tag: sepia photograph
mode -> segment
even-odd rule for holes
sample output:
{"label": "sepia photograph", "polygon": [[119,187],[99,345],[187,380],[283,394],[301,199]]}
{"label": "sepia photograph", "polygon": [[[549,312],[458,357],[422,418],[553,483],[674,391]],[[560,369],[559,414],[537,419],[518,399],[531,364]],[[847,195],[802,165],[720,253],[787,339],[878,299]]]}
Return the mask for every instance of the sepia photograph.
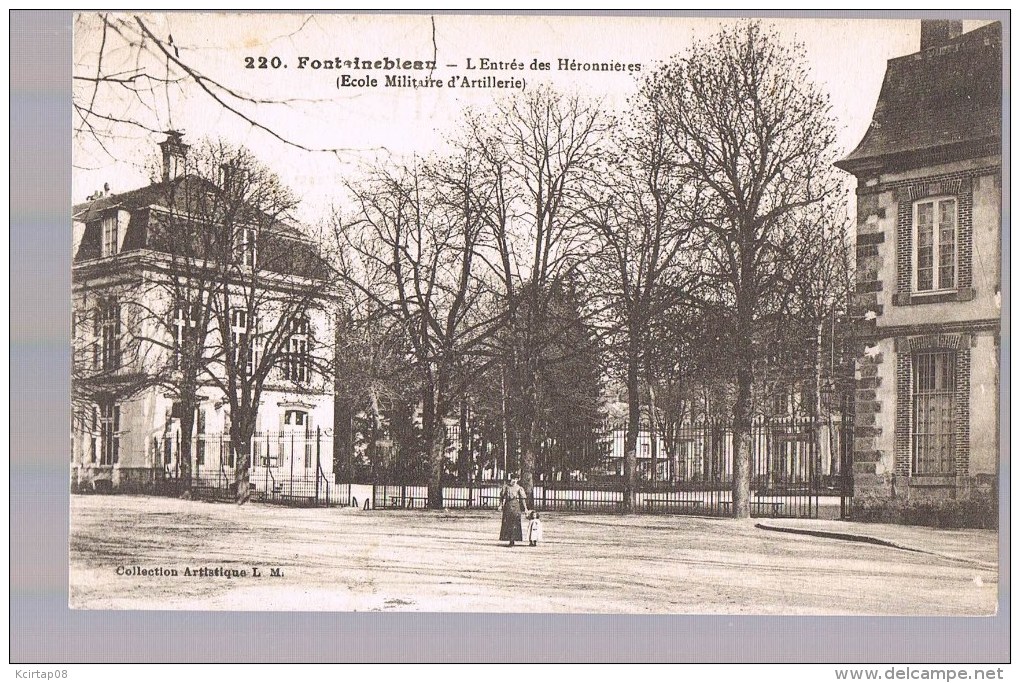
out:
{"label": "sepia photograph", "polygon": [[71,313],[68,605],[72,610],[950,617],[993,617],[1000,608],[1000,514],[1008,482],[1008,425],[1002,425],[1003,213],[1003,25],[995,19],[742,17],[80,12],[73,15],[71,99]]}

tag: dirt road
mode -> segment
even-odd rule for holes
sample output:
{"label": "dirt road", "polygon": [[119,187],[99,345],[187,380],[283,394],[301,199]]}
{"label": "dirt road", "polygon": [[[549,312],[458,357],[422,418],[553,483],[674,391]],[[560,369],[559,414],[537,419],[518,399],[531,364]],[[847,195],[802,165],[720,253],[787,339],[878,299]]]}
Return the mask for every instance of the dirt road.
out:
{"label": "dirt road", "polygon": [[862,543],[764,531],[749,521],[673,516],[545,514],[545,542],[539,546],[508,548],[497,542],[499,513],[464,511],[448,512],[358,511],[350,509],[292,509],[253,504],[243,506],[129,496],[74,496],[71,501],[70,598],[72,607],[111,609],[177,609],[605,613],[975,615],[994,613],[997,589],[994,532],[973,532],[964,539],[942,531],[966,551],[952,557],[905,551]]}

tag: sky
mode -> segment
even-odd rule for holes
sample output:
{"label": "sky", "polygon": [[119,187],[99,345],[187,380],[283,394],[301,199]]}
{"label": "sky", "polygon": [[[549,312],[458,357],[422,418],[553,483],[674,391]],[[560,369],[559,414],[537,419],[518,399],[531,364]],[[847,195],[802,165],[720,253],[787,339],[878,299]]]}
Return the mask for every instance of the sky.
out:
{"label": "sky", "polygon": [[[324,218],[331,206],[343,204],[343,181],[356,178],[365,164],[390,154],[399,157],[441,150],[469,107],[484,109],[513,89],[449,87],[451,78],[472,79],[487,77],[520,82],[526,90],[543,84],[601,100],[608,109],[623,108],[642,74],[739,20],[733,18],[419,15],[193,14],[164,13],[139,15],[155,36],[177,49],[182,60],[225,86],[264,102],[245,111],[289,140],[312,149],[338,149],[337,153],[304,151],[284,143],[210,101],[192,81],[141,93],[131,100],[96,92],[101,104],[127,111],[151,130],[182,129],[191,143],[205,137],[221,137],[254,150],[303,200],[298,218],[310,224]],[[762,20],[785,42],[801,42],[814,81],[830,95],[840,154],[851,152],[868,128],[888,59],[918,51],[920,20],[810,18]],[[107,182],[115,193],[146,185],[161,134],[134,128],[100,151],[87,134],[74,136],[72,196],[77,203]],[[82,14],[76,19],[74,41],[75,76],[95,76],[102,38],[94,15]],[[137,50],[118,44],[116,36],[108,35],[103,65],[105,73],[127,73],[141,65],[156,76],[165,74],[165,64],[137,62]],[[435,70],[365,70],[312,68],[335,58],[428,62],[435,54]],[[385,74],[437,79],[445,87],[411,88],[385,87]],[[606,73],[559,68],[560,60],[620,63],[623,69]],[[376,86],[338,86],[337,77],[376,78]],[[482,70],[482,60],[519,63],[523,69]],[[75,81],[76,99],[94,96],[87,82]],[[532,70],[534,60],[549,64],[549,70]],[[965,31],[987,22],[967,21]]]}

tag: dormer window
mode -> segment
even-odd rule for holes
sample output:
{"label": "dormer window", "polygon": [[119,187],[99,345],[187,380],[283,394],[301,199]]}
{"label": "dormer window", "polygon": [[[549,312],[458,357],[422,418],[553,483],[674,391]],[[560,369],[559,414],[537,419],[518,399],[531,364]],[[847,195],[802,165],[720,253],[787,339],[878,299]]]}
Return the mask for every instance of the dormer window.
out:
{"label": "dormer window", "polygon": [[119,236],[117,214],[111,214],[104,217],[101,222],[102,236],[102,257],[111,256],[117,254],[119,250]]}
{"label": "dormer window", "polygon": [[957,286],[957,202],[955,197],[936,197],[915,202],[913,207],[914,237],[914,255],[913,291],[918,294],[954,291]]}

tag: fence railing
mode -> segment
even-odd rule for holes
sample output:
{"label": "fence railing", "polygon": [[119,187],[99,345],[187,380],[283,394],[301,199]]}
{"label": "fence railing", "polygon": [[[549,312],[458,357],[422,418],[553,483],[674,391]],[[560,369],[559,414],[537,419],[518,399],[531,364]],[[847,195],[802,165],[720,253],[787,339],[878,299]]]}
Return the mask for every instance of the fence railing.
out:
{"label": "fence railing", "polygon": [[[749,430],[750,508],[752,516],[783,517],[849,517],[852,488],[853,423],[847,419],[763,419],[753,422]],[[732,516],[735,445],[733,429],[723,421],[685,426],[671,434],[672,449],[664,447],[654,463],[638,452],[633,511]],[[540,510],[615,511],[624,510],[623,439],[616,429],[611,440],[613,447],[602,471],[577,481],[537,481],[533,489],[533,505]],[[428,488],[421,481],[373,486],[372,506],[385,509],[424,508],[428,503]],[[482,483],[471,485],[447,485],[442,488],[442,506],[449,508],[493,508],[498,506],[500,483]]]}
{"label": "fence railing", "polygon": [[[783,517],[849,516],[851,510],[853,426],[850,420],[767,419],[755,421],[749,429],[751,513],[756,516]],[[334,483],[332,439],[319,431],[258,432],[251,441],[249,480],[256,500],[293,505],[367,505],[380,509],[418,509],[428,506],[428,487],[422,480],[359,486],[357,496],[351,483]],[[676,429],[650,459],[638,452],[634,511],[731,516],[735,444],[733,429],[725,422],[707,422]],[[623,438],[614,429],[608,456],[601,468],[567,482],[562,473],[554,477],[537,474],[532,501],[538,510],[617,511],[624,509]],[[199,434],[192,441],[192,484],[199,495],[226,496],[234,494],[236,457],[227,434]],[[444,483],[441,504],[448,508],[496,508],[499,502],[500,482],[478,481]],[[154,439],[151,451],[167,481],[180,476],[180,445]]]}
{"label": "fence railing", "polygon": [[[755,419],[750,425],[752,474],[757,477],[769,477],[773,482],[802,479],[810,475],[837,476],[842,473],[842,454],[847,446],[852,447],[852,423],[849,418],[834,416],[824,419],[779,417]],[[733,475],[734,433],[730,421],[711,420],[682,426],[670,432],[668,442],[662,434],[653,439],[647,438],[647,429],[639,433],[646,437],[637,456],[643,468],[650,464],[654,455],[658,468],[643,470],[642,475],[670,481],[684,482],[729,481]],[[613,432],[612,459],[618,466],[624,454],[625,430],[616,428]],[[652,453],[652,446],[657,444],[658,453]],[[664,477],[657,474],[662,470],[668,472]]]}
{"label": "fence railing", "polygon": [[[732,516],[732,491],[717,489],[690,489],[665,491],[658,487],[640,487],[635,491],[633,512],[717,516]],[[575,512],[622,512],[625,508],[624,488],[588,488],[579,483],[566,488],[541,485],[534,486],[531,504],[536,510]],[[819,517],[821,508],[826,508],[825,516],[836,517],[842,513],[842,500],[838,495],[824,496],[805,491],[778,495],[752,491],[749,506],[753,517]],[[428,486],[420,485],[371,485],[371,507],[378,509],[423,509],[428,507]],[[499,483],[470,486],[448,486],[442,488],[442,507],[447,508],[496,509],[499,505]],[[360,501],[341,495],[344,504],[363,505]],[[340,484],[341,491],[349,489],[352,485]]]}
{"label": "fence railing", "polygon": [[[330,475],[333,455],[331,438],[320,430],[295,431],[258,432],[251,438],[248,476],[252,499],[259,501],[292,505],[343,505]],[[192,470],[190,486],[194,495],[221,498],[234,497],[237,487],[236,465],[240,456],[232,446],[229,434],[198,434],[192,438],[191,459]],[[172,491],[180,487],[182,453],[179,435],[153,438],[152,453],[162,467],[165,489]]]}

